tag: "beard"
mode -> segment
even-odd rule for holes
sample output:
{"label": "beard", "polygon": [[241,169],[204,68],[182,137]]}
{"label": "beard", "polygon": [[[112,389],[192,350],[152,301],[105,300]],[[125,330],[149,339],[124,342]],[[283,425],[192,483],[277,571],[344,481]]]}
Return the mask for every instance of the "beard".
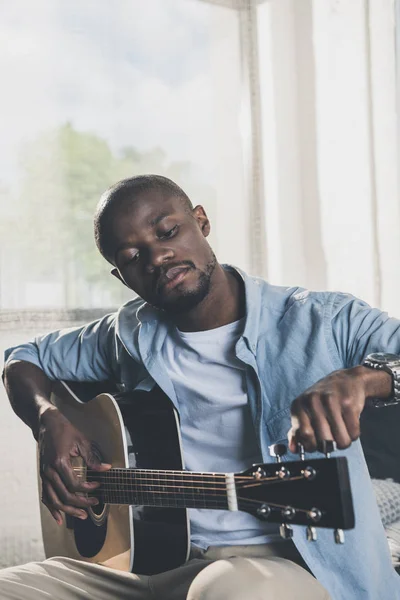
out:
{"label": "beard", "polygon": [[211,285],[211,277],[217,262],[216,256],[212,253],[211,259],[206,265],[205,269],[201,271],[198,280],[196,287],[194,289],[186,290],[183,289],[179,294],[173,294],[174,297],[169,298],[168,296],[164,298],[161,295],[152,303],[155,307],[164,311],[168,314],[174,315],[188,312],[197,306],[209,293]]}

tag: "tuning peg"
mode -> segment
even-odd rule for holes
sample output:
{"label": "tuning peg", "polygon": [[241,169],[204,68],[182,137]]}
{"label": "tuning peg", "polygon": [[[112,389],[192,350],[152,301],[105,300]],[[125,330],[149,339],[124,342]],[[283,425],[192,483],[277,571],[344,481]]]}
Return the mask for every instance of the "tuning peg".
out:
{"label": "tuning peg", "polygon": [[281,513],[284,518],[290,520],[294,518],[296,514],[296,510],[291,506],[287,506],[283,509],[282,509]]}
{"label": "tuning peg", "polygon": [[262,467],[255,465],[253,466],[257,466],[257,468],[254,472],[253,470],[253,475],[254,479],[259,480],[266,477],[266,473],[264,469]]}
{"label": "tuning peg", "polygon": [[308,525],[310,526],[307,526],[306,534],[308,542],[309,541],[316,541],[317,539],[317,531],[315,527]]}
{"label": "tuning peg", "polygon": [[300,460],[304,461],[305,459],[305,452],[303,444],[299,443],[298,442],[297,447],[300,458]]}
{"label": "tuning peg", "polygon": [[293,536],[293,530],[291,526],[285,523],[284,523],[280,525],[280,529],[279,529],[281,537],[284,539],[291,539]]}
{"label": "tuning peg", "polygon": [[268,505],[268,504],[263,503],[257,510],[257,515],[260,519],[267,520],[271,512],[271,508]]}
{"label": "tuning peg", "polygon": [[281,461],[281,457],[285,455],[287,451],[287,447],[283,444],[277,444],[269,446],[269,450],[270,456],[275,457],[277,462],[280,463]]}
{"label": "tuning peg", "polygon": [[320,509],[313,507],[309,512],[308,510],[307,516],[310,520],[314,522],[318,522],[321,520],[322,516]]}
{"label": "tuning peg", "polygon": [[310,481],[312,481],[316,476],[316,471],[313,466],[308,465],[302,470],[302,474],[304,478]]}
{"label": "tuning peg", "polygon": [[336,544],[344,544],[345,540],[345,538],[344,533],[342,529],[335,529],[334,532],[334,539]]}
{"label": "tuning peg", "polygon": [[318,451],[324,454],[325,454],[326,458],[330,458],[331,453],[336,450],[336,445],[334,441],[330,440],[322,440],[318,442],[317,447]]}
{"label": "tuning peg", "polygon": [[291,478],[290,477],[290,472],[286,467],[282,465],[276,472],[276,473],[279,478],[283,480]]}

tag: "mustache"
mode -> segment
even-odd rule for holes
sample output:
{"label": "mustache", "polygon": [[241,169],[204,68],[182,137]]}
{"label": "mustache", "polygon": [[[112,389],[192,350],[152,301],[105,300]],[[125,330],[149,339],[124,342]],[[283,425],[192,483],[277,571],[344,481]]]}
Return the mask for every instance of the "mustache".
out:
{"label": "mustache", "polygon": [[166,274],[171,269],[180,267],[181,268],[195,269],[196,268],[193,262],[189,260],[185,260],[187,261],[182,261],[178,263],[170,263],[164,267],[160,267],[156,277],[154,281],[154,289],[156,293],[159,293],[161,289],[169,280]]}

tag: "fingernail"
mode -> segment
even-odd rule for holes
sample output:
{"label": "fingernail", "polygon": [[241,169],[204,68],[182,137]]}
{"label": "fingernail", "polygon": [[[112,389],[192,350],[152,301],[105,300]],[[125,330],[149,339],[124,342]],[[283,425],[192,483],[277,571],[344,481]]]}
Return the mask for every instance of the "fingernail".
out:
{"label": "fingernail", "polygon": [[87,517],[87,513],[83,511],[79,511],[81,512],[79,513],[78,518],[82,519],[86,519]]}
{"label": "fingernail", "polygon": [[108,463],[102,463],[104,462],[100,463],[101,465],[101,466],[109,468],[111,468],[112,465]]}

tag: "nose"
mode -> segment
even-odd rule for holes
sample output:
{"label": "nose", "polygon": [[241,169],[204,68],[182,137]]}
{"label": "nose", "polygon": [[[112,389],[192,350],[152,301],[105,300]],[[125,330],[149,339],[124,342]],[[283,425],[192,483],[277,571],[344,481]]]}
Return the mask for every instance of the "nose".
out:
{"label": "nose", "polygon": [[145,268],[148,273],[152,273],[155,269],[160,267],[174,257],[174,254],[171,248],[161,247],[156,247],[148,250],[148,259],[146,263]]}

